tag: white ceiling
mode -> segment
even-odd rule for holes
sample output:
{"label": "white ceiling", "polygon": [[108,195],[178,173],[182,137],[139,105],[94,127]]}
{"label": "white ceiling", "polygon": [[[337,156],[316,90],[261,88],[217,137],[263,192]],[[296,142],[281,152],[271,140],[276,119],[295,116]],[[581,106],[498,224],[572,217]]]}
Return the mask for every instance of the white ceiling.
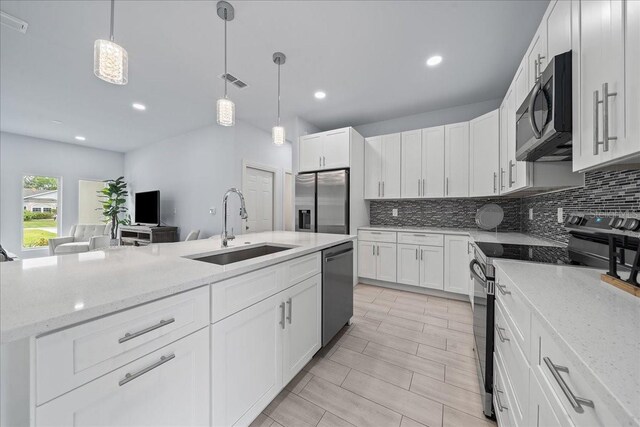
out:
{"label": "white ceiling", "polygon": [[[229,23],[229,72],[251,85],[241,91],[230,86],[230,98],[236,102],[237,117],[268,130],[274,124],[276,111],[276,67],[270,58],[277,49],[288,55],[282,70],[282,118],[299,116],[324,129],[361,124],[502,97],[549,1],[235,1],[236,19]],[[120,151],[126,151],[215,122],[215,102],[223,91],[222,21],[216,16],[216,1],[116,1],[115,38],[129,53],[129,85],[116,87],[93,76],[93,40],[109,36],[109,0],[61,1],[1,0],[0,9],[30,23],[26,36],[2,26],[0,37],[0,128],[5,131]],[[427,68],[424,60],[435,53],[445,57],[437,68]],[[149,110],[140,113],[131,109],[131,102],[145,103]],[[312,97],[316,89],[326,90],[327,98],[320,102]],[[82,134],[88,139],[80,144],[72,138]]]}

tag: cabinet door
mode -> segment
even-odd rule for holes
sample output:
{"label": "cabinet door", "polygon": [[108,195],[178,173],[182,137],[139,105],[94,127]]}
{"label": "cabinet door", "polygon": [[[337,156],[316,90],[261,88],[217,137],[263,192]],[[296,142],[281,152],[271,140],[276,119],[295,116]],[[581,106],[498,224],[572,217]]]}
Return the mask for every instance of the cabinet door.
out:
{"label": "cabinet door", "polygon": [[358,276],[360,277],[374,279],[376,278],[376,260],[375,243],[366,241],[358,241]]}
{"label": "cabinet door", "polygon": [[[566,412],[557,402],[556,396],[552,395],[546,396],[535,375],[530,375],[530,385],[529,402],[528,421],[525,425],[539,427],[568,427],[574,425]],[[554,405],[549,401],[554,401]]]}
{"label": "cabinet door", "polygon": [[401,180],[401,198],[416,198],[422,196],[422,142],[422,130],[416,130],[401,133],[401,152],[402,150],[401,171],[402,175]]}
{"label": "cabinet door", "polygon": [[445,125],[445,197],[469,197],[469,121],[450,125]]}
{"label": "cabinet door", "polygon": [[382,171],[382,137],[374,137],[365,139],[365,164],[364,168],[365,172],[365,199],[377,199],[381,197]]}
{"label": "cabinet door", "polygon": [[516,91],[509,92],[505,101],[507,104],[507,149],[508,155],[506,175],[507,191],[515,191],[530,186],[530,166],[529,162],[521,161],[516,161],[516,112],[517,108],[516,99]]}
{"label": "cabinet door", "polygon": [[287,384],[311,359],[320,348],[321,344],[321,287],[322,275],[318,274],[296,285],[288,290],[285,295],[286,312],[285,316],[286,322],[284,331],[283,362],[283,384]]}
{"label": "cabinet door", "polygon": [[498,178],[500,194],[507,192],[509,184],[507,178],[508,178],[507,174],[509,165],[508,150],[508,104],[507,99],[510,95],[513,89],[509,88],[507,94],[500,107],[500,163],[499,180]]}
{"label": "cabinet door", "polygon": [[422,129],[422,153],[423,197],[444,197],[445,177],[445,127],[443,126]]}
{"label": "cabinet door", "polygon": [[212,426],[230,426],[236,423],[248,425],[280,391],[282,387],[282,341],[284,322],[284,302],[280,294],[276,294],[212,325],[211,329],[212,379]]}
{"label": "cabinet door", "polygon": [[443,290],[444,288],[444,252],[443,247],[429,246],[420,246],[420,281],[419,285],[427,288]]}
{"label": "cabinet door", "polygon": [[420,284],[420,247],[416,245],[398,244],[397,247],[397,282],[399,283],[416,286]]}
{"label": "cabinet door", "polygon": [[209,426],[209,328],[203,329],[164,347],[36,408],[35,419],[35,426]]}
{"label": "cabinet door", "polygon": [[376,278],[383,281],[396,282],[396,267],[397,263],[396,256],[396,244],[378,243],[376,245]]}
{"label": "cabinet door", "polygon": [[568,51],[572,49],[571,36],[571,1],[561,0],[556,0],[552,5],[546,19],[547,48],[549,60],[557,55]]}
{"label": "cabinet door", "polygon": [[514,106],[515,104],[514,113],[520,107],[526,98],[531,88],[529,85],[528,70],[528,64],[525,57],[522,61],[516,72],[514,83]]}
{"label": "cabinet door", "polygon": [[350,129],[347,128],[337,130],[324,133],[323,142],[323,160],[322,169],[327,169],[348,168],[350,165]]}
{"label": "cabinet door", "polygon": [[445,235],[445,244],[444,248],[445,252],[444,261],[444,290],[450,292],[468,295],[469,279],[469,269],[467,261],[468,257],[468,238],[465,236]]}
{"label": "cabinet door", "polygon": [[301,136],[299,142],[299,171],[308,171],[317,170],[322,168],[323,139],[322,134],[312,134],[314,135]]}
{"label": "cabinet door", "polygon": [[386,135],[382,137],[382,197],[387,199],[392,198],[400,198],[401,192],[401,133]]}
{"label": "cabinet door", "polygon": [[640,153],[640,120],[636,119],[640,116],[640,82],[640,2],[636,1],[628,1],[626,4],[626,29],[627,33],[626,38],[625,54],[626,74],[628,77],[626,91],[631,95],[626,97],[627,105],[627,115],[628,137],[625,143],[629,145],[629,150],[632,152]]}
{"label": "cabinet door", "polygon": [[494,110],[469,122],[470,124],[470,196],[492,196],[498,194],[499,156],[499,110]]}
{"label": "cabinet door", "polygon": [[546,22],[543,22],[535,35],[526,57],[528,72],[528,81],[527,94],[533,87],[548,63],[546,48]]}

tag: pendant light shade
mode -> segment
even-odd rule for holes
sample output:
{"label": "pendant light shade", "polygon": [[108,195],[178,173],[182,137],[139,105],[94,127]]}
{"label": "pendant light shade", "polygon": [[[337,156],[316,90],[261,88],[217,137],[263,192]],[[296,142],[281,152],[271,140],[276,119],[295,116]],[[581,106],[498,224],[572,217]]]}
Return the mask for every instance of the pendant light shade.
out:
{"label": "pendant light shade", "polygon": [[277,52],[273,54],[273,59],[274,63],[278,65],[278,83],[277,112],[277,125],[272,128],[272,140],[275,145],[283,145],[286,139],[285,128],[280,125],[280,66],[286,62],[286,56],[281,52]]}
{"label": "pendant light shade", "polygon": [[126,50],[121,46],[114,42],[114,18],[115,0],[111,0],[110,38],[110,40],[99,39],[94,42],[94,74],[99,78],[110,83],[120,85],[126,85],[128,82],[128,55]]}
{"label": "pendant light shade", "polygon": [[234,9],[232,5],[225,1],[219,1],[217,4],[217,14],[224,22],[224,97],[217,100],[217,123],[222,126],[233,126],[235,123],[235,104],[228,98],[227,89],[228,76],[227,71],[227,22],[233,20],[234,16]]}

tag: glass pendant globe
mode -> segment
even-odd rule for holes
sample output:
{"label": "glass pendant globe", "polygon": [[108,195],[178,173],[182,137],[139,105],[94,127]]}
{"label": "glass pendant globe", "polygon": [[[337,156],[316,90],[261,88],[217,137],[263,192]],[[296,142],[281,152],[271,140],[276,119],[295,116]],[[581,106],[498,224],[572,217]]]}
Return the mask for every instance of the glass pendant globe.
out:
{"label": "glass pendant globe", "polygon": [[126,85],[128,81],[128,55],[126,50],[121,46],[112,41],[108,40],[99,39],[94,42],[94,74],[99,78],[110,83],[120,85]]}
{"label": "glass pendant globe", "polygon": [[235,105],[232,101],[227,98],[220,98],[217,102],[217,124],[224,126],[233,126],[235,123]]}
{"label": "glass pendant globe", "polygon": [[283,145],[285,141],[285,128],[281,126],[274,126],[272,129],[272,133],[273,143],[276,145]]}

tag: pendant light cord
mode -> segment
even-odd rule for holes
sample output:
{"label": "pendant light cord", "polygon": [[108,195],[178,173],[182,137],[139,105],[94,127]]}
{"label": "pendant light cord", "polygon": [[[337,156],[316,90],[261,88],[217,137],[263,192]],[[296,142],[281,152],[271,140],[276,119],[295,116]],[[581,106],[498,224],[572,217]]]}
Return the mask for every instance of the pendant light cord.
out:
{"label": "pendant light cord", "polygon": [[110,30],[110,39],[113,43],[114,39],[114,14],[115,4],[115,0],[111,0],[111,11]]}
{"label": "pendant light cord", "polygon": [[278,113],[277,122],[278,126],[280,126],[280,72],[281,60],[278,60],[278,93],[277,112]]}
{"label": "pendant light cord", "polygon": [[227,11],[225,7],[224,14],[224,68],[225,72],[224,81],[224,91],[225,89],[224,95],[226,99],[227,97],[227,82],[228,78],[227,67],[227,18],[228,20]]}

